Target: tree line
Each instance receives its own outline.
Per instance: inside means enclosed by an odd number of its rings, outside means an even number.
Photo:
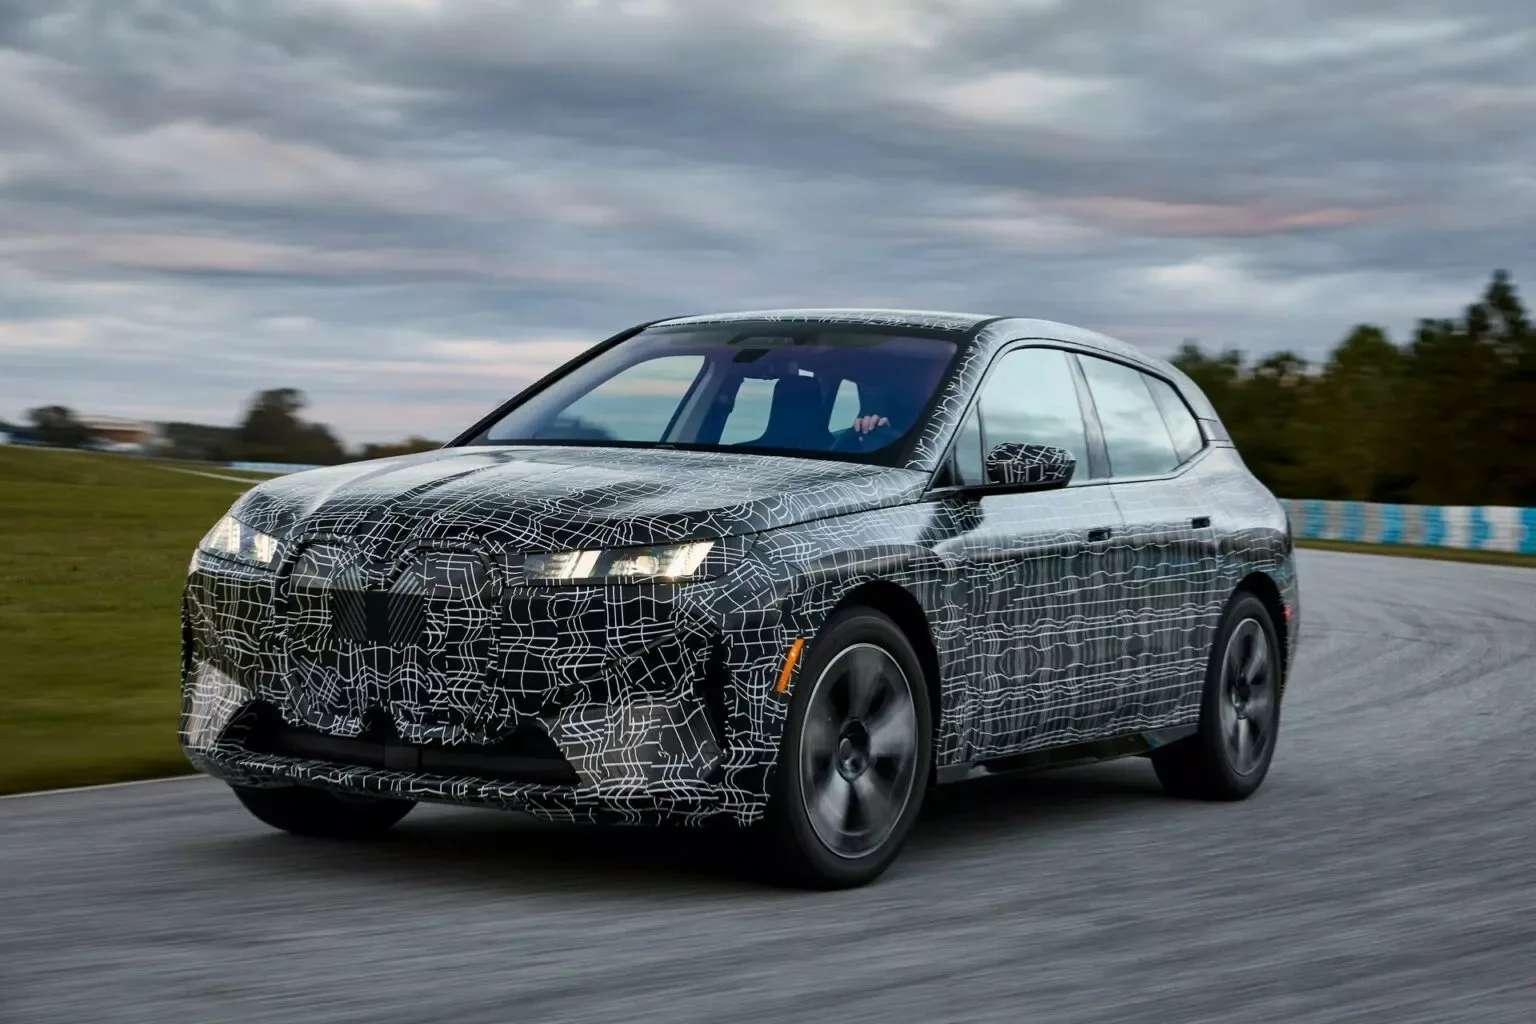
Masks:
[[[1396,344],[1380,326],[1357,325],[1320,364],[1312,364],[1290,351],[1279,351],[1250,364],[1234,349],[1211,354],[1187,342],[1172,360],[1202,387],[1222,417],[1248,466],[1277,494],[1287,497],[1425,504],[1536,506],[1536,334],[1507,271],[1496,271],[1479,299],[1453,319],[1421,319],[1406,343]]]
[[[325,424],[308,421],[300,415],[308,403],[302,391],[292,388],[262,390],[253,397],[239,426],[230,427],[181,422],[160,423],[163,443],[147,454],[168,458],[220,463],[247,461],[313,465],[327,465],[425,451],[439,447],[442,443],[414,435],[398,443],[368,443],[349,452]],[[40,444],[74,448],[92,447],[99,441],[68,407],[53,404],[28,411],[29,429],[7,428]]]
[[[1536,506],[1536,333],[1507,271],[1496,271],[1479,299],[1452,319],[1421,319],[1409,340],[1396,344],[1381,326],[1359,324],[1321,362],[1313,363],[1286,349],[1251,362],[1232,348],[1210,353],[1187,341],[1172,359],[1209,395],[1248,465],[1274,492],[1285,497],[1433,504],[1499,504]],[[297,388],[278,388],[256,394],[237,428],[171,422],[163,427],[170,457],[217,462],[246,461],[328,464],[427,450],[439,443],[417,436],[395,444],[368,444],[349,453],[325,425],[304,420],[305,398]],[[90,434],[65,407],[51,406],[32,410],[33,435],[41,442],[79,447],[90,443]]]

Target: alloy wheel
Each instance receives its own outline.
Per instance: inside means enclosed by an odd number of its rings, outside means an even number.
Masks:
[[[1276,694],[1274,658],[1265,631],[1256,619],[1244,618],[1234,629],[1228,639],[1222,662],[1222,680],[1219,707],[1222,738],[1231,769],[1239,775],[1248,776],[1262,764],[1269,746],[1273,742]]]
[[[815,682],[802,727],[800,750],[800,791],[808,819],[818,839],[831,852],[846,859],[864,856],[884,843],[902,817],[912,797],[917,770],[917,719],[911,681],[893,656],[877,644],[861,643],[850,646],[835,656]]]

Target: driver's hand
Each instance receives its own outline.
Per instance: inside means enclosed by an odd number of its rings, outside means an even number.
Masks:
[[[881,426],[886,426],[890,424],[886,417],[875,415],[869,415],[856,418],[852,428],[857,434],[866,434]]]

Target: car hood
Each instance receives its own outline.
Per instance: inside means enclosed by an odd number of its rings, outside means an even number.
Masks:
[[[392,547],[424,540],[468,541],[499,551],[543,551],[721,538],[916,500],[928,482],[925,473],[828,460],[746,454],[586,447],[469,446],[312,470],[263,482],[242,497],[231,511],[249,526],[280,537],[349,536]]]

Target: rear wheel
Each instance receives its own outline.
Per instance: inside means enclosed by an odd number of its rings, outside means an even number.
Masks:
[[[1280,647],[1273,621],[1264,603],[1247,591],[1238,594],[1225,613],[1209,660],[1198,731],[1194,736],[1154,752],[1151,757],[1156,774],[1166,789],[1176,795],[1209,800],[1242,800],[1257,790],[1266,775],[1274,753],[1280,717],[1281,689]]]
[[[855,887],[870,882],[885,871],[898,854],[921,807],[931,763],[931,712],[919,660],[906,636],[888,617],[872,609],[856,608],[836,615],[821,632],[799,675],[785,727],[764,830],[766,865],[775,880],[798,887],[824,889]]]
[[[298,786],[271,788],[231,786],[237,797],[247,810],[265,824],[297,835],[339,839],[361,839],[373,837],[386,831],[413,809],[415,802],[372,797],[337,794],[318,789]]]

